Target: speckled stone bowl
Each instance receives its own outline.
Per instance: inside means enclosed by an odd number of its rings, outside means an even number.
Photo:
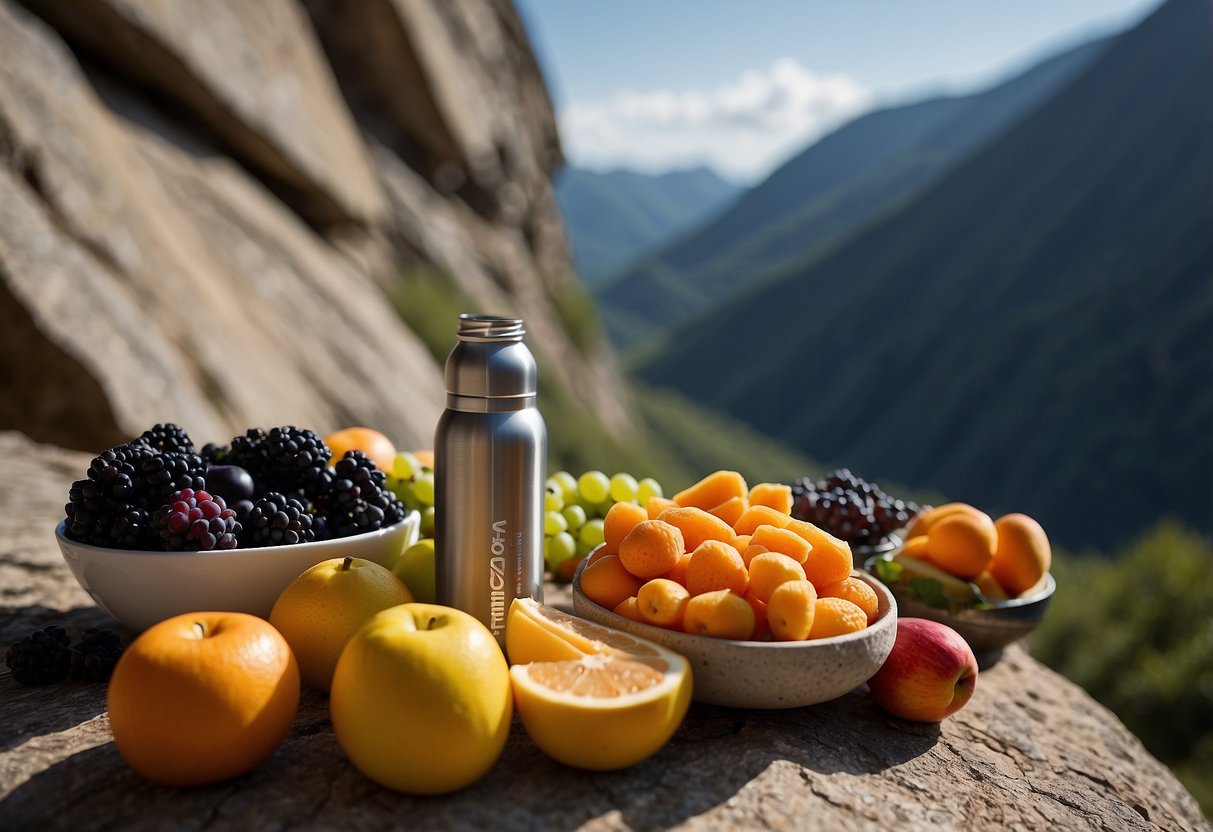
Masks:
[[[873,587],[879,599],[879,618],[862,632],[836,637],[799,642],[761,642],[726,640],[688,634],[634,621],[599,605],[583,594],[579,583],[585,560],[574,575],[572,590],[574,610],[581,617],[649,639],[687,657],[693,668],[694,700],[708,704],[751,709],[779,709],[811,705],[837,698],[866,682],[879,669],[892,649],[896,633],[897,605],[885,585],[860,571],[851,574]]]
[[[91,546],[66,538],[63,521],[54,530],[62,555],[77,582],[101,608],[123,624],[139,632],[172,615],[197,611],[240,611],[267,618],[281,590],[307,568],[330,558],[353,556],[384,564],[392,562],[419,537],[420,515],[413,510],[399,524],[377,531],[340,539],[285,546],[205,552],[163,552],[114,549]]]

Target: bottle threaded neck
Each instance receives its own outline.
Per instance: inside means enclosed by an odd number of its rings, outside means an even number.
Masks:
[[[458,338],[463,341],[520,341],[525,332],[523,319],[519,317],[461,314],[459,320]]]

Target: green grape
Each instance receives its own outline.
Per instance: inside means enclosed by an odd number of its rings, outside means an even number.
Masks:
[[[560,532],[546,539],[544,544],[545,560],[548,569],[553,570],[557,568],[561,562],[575,556],[577,552],[576,543],[572,535],[567,532]]]
[[[551,536],[566,531],[568,527],[567,522],[562,514],[557,511],[546,511],[544,519],[544,535]]]
[[[637,488],[637,496],[639,504],[646,507],[649,499],[653,497],[664,497],[664,493],[661,485],[654,478],[645,478],[639,481]]]
[[[610,479],[600,471],[590,471],[582,474],[578,481],[579,494],[592,503],[599,503],[609,498],[610,489]]]
[[[603,529],[604,525],[602,520],[596,518],[587,521],[580,529],[578,535],[579,540],[591,546],[596,546],[602,543],[604,539]]]
[[[434,484],[434,474],[428,471],[424,471],[416,477],[413,483],[413,495],[424,506],[433,506],[435,501]]]
[[[616,502],[631,502],[636,500],[638,484],[634,477],[626,473],[617,473],[609,480],[609,497]]]
[[[408,452],[398,452],[393,462],[390,474],[394,478],[407,481],[412,479],[422,468],[421,464],[413,454]]]
[[[420,511],[423,507],[414,494],[413,489],[413,483],[410,481],[406,481],[398,488],[393,489],[398,497],[404,505],[406,509]]]
[[[575,504],[566,507],[561,511],[566,521],[569,530],[574,531],[578,530],[587,521],[587,516],[585,510],[580,506]]]
[[[600,518],[604,518],[614,504],[614,501],[608,498],[594,505],[594,516]]]
[[[578,484],[577,480],[571,473],[562,470],[555,473],[549,480],[554,481],[561,487],[565,504],[569,504],[577,498],[578,490]]]
[[[545,491],[545,511],[554,512],[560,511],[564,506],[563,496],[559,486],[554,490],[550,485]]]
[[[426,537],[433,537],[435,526],[435,508],[432,506],[426,506],[421,510],[420,529],[421,536]]]
[[[584,558],[596,547],[579,539],[576,541],[576,556],[579,558]]]

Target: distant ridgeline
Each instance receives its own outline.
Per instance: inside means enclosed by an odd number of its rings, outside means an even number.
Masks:
[[[861,117],[792,161],[714,221],[598,290],[607,324],[623,344],[641,344],[637,375],[725,411],[821,460],[976,503],[995,513],[1018,510],[1033,514],[1062,545],[1110,547],[1168,515],[1213,532],[1213,383],[1213,65],[1211,5],[1203,0],[1170,0],[1135,28],[1113,40],[1069,52],[983,95],[926,102]],[[682,321],[657,342],[650,340],[660,322]],[[781,407],[755,407],[780,390]]]

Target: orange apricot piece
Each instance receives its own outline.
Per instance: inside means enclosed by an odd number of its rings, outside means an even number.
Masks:
[[[613,610],[630,597],[636,595],[642,585],[640,580],[630,573],[615,555],[606,555],[586,567],[582,573],[580,581],[581,589],[587,597],[607,609]]]
[[[675,494],[672,499],[680,507],[696,507],[706,510],[719,505],[734,497],[746,498],[748,491],[746,483],[740,472],[721,470],[713,473],[686,489]]]
[[[807,540],[811,547],[808,557],[803,565],[808,579],[818,588],[834,583],[850,576],[853,566],[853,557],[849,544],[833,536],[816,526],[805,521],[791,520],[785,527]]]
[[[785,528],[791,521],[791,517],[769,507],[760,505],[751,505],[733,525],[733,529],[736,534],[753,534],[760,525],[769,525],[779,528]]]
[[[745,498],[739,497],[734,497],[719,505],[709,509],[709,513],[721,519],[731,527],[749,506],[748,502]]]
[[[760,483],[753,486],[750,490],[748,497],[750,505],[760,505],[769,507],[786,515],[791,515],[793,504],[792,490],[790,486],[777,483]]]
[[[829,597],[839,598],[850,601],[863,610],[867,617],[867,623],[871,625],[876,619],[879,612],[879,598],[870,585],[858,578],[850,577],[824,587],[819,592],[819,599]]]
[[[680,627],[686,608],[691,596],[686,587],[672,580],[661,578],[656,578],[647,582],[642,586],[636,599],[643,619],[649,623],[665,627]]]
[[[818,599],[811,628],[807,637],[811,639],[826,638],[861,631],[867,626],[867,615],[862,609],[850,601],[842,598],[829,597]]]
[[[722,589],[731,589],[739,595],[744,594],[749,582],[748,572],[740,554],[729,544],[714,540],[706,540],[692,552],[686,571],[686,587],[692,596]]]
[[[603,522],[603,530],[605,549],[612,554],[617,554],[621,543],[624,538],[635,526],[649,518],[646,510],[638,505],[630,502],[617,502],[608,510]]]
[[[682,532],[675,526],[660,520],[644,520],[633,527],[621,541],[618,556],[621,563],[632,575],[644,579],[657,577],[673,568],[685,549]]]
[[[679,528],[683,536],[686,551],[693,551],[705,540],[718,540],[729,544],[735,537],[733,529],[724,521],[702,509],[694,507],[675,507],[663,512],[659,520],[673,525]]]
[[[635,621],[647,623],[638,606],[638,598],[635,596],[630,596],[613,609],[615,613]]]
[[[766,547],[769,551],[783,553],[799,563],[803,563],[807,558],[811,548],[808,541],[789,530],[768,525],[762,525],[757,528],[751,538],[751,545],[760,545]]]
[[[727,589],[723,589],[694,596],[688,601],[683,620],[683,630],[688,633],[728,639],[748,640],[754,632],[755,626],[754,608],[741,596]]]
[[[665,497],[653,496],[647,501],[646,508],[648,519],[657,520],[665,510],[676,507],[674,501]]]
[[[799,641],[807,638],[814,624],[815,609],[818,602],[815,587],[807,580],[794,580],[780,583],[772,593],[767,603],[768,622],[774,639],[782,641]]]

